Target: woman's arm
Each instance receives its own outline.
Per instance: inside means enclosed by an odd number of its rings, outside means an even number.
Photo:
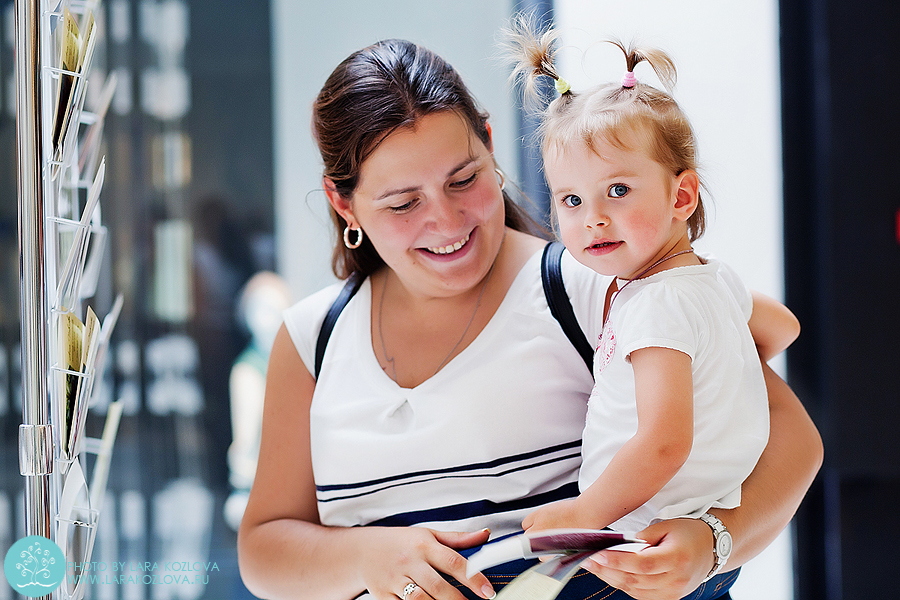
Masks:
[[[770,297],[755,291],[751,292],[753,306],[751,316],[748,323],[762,361],[767,362],[773,357],[781,353],[795,341],[800,332],[800,323],[794,314],[782,303]]]
[[[735,537],[742,537],[741,544],[736,544],[726,568],[735,568],[742,565],[767,547],[789,523],[822,464],[824,449],[819,433],[802,404],[785,382],[767,365],[763,365],[770,403],[770,434],[767,446],[754,470],[742,485],[742,506],[736,509],[711,511],[723,521]],[[751,510],[741,510],[746,504]]]
[[[249,590],[259,597],[272,600],[301,598],[347,600],[367,589],[377,597],[400,595],[405,585],[414,581],[436,599],[463,600],[463,596],[440,576],[440,571],[449,574],[476,591],[489,583],[480,573],[467,580],[465,560],[452,549],[472,546],[486,542],[487,532],[464,534],[434,532],[425,528],[325,527],[319,524],[310,451],[310,427],[309,412],[315,381],[299,357],[283,325],[276,338],[269,362],[259,462],[248,505],[238,534],[238,553],[241,575]]]
[[[742,504],[737,508],[728,510],[716,509],[711,511],[723,521],[734,537],[734,550],[725,568],[729,570],[741,566],[770,544],[790,521],[822,463],[824,450],[818,431],[799,400],[783,380],[764,364],[763,368],[768,389],[770,410],[770,435],[768,444],[754,470],[742,486]],[[666,600],[680,598],[695,589],[711,569],[714,563],[712,531],[704,522],[693,519],[674,519],[653,525],[639,535],[654,546],[636,554],[610,551],[600,552],[583,566],[613,585],[642,600]]]

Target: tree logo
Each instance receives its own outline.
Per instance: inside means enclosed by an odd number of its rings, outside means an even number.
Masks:
[[[6,555],[4,563],[4,572],[11,587],[19,593],[29,597],[47,596],[59,586],[65,576],[66,568],[65,557],[61,549],[52,541],[42,536],[33,535],[23,538],[12,545]]]

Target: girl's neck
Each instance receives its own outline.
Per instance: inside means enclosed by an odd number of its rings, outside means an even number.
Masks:
[[[693,253],[690,239],[686,233],[681,237],[668,243],[656,253],[642,267],[627,275],[617,275],[618,279],[631,280],[647,277],[677,267],[696,265],[702,264],[698,257]]]

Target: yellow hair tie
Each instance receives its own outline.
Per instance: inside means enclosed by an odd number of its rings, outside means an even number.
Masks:
[[[569,83],[563,78],[560,77],[555,80],[555,88],[558,93],[562,95],[568,92],[571,87]]]

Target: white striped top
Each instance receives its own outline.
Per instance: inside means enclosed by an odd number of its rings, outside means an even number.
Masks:
[[[373,351],[370,330],[371,288],[367,280],[339,317],[327,348],[311,405],[311,450],[321,523],[333,526],[382,525],[421,525],[443,530],[473,531],[489,526],[495,536],[518,530],[523,517],[540,505],[576,494],[587,398],[593,384],[590,373],[550,312],[541,285],[539,251],[522,269],[490,322],[472,343],[431,378],[412,389],[401,388],[381,370]],[[597,337],[601,323],[603,294],[611,281],[581,266],[566,253],[563,260],[563,274],[577,316],[590,340]],[[324,316],[343,284],[336,284],[301,301],[284,313],[286,326],[305,365],[313,366],[316,338]]]

